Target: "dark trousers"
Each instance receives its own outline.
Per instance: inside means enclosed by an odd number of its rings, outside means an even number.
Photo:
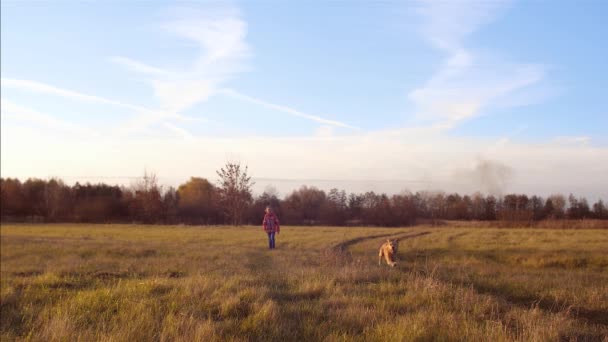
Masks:
[[[269,249],[274,249],[275,247],[275,232],[268,232]]]

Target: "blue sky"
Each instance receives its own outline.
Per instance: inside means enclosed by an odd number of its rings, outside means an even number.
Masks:
[[[79,2],[2,1],[2,176],[80,178],[95,181],[98,176],[129,178],[151,168],[168,184],[178,184],[193,175],[213,178],[214,170],[229,158],[247,162],[260,188],[272,184],[283,193],[302,183],[335,184],[350,191],[444,190],[469,192],[515,191],[533,193],[572,192],[592,197],[608,197],[608,99],[608,45],[603,42],[608,34],[608,3],[603,1],[436,1],[279,2],[275,1],[222,2]],[[488,184],[481,165],[492,165],[490,178],[500,189]]]

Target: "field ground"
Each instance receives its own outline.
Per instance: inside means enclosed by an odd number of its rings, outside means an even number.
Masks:
[[[277,250],[266,250],[265,236],[260,228],[106,225],[1,225],[1,305],[0,336],[2,340],[128,341],[219,340],[250,341],[317,341],[321,340],[402,341],[422,340],[468,341],[608,341],[608,230],[556,230],[472,228],[369,228],[285,227],[277,239]],[[400,238],[399,262],[396,268],[377,265],[377,248],[387,237]]]

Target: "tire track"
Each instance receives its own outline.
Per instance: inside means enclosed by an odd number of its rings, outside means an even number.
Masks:
[[[426,231],[427,232],[411,233],[402,233],[382,234],[367,236],[360,237],[344,241],[335,245],[331,247],[332,250],[337,251],[341,251],[343,252],[347,250],[347,248],[355,244],[368,240],[379,238],[386,238],[395,237],[399,240],[403,240],[417,237],[429,234],[432,232]]]

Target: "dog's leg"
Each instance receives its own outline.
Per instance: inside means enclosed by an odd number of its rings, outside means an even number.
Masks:
[[[392,262],[390,259],[389,253],[386,253],[384,254],[385,258],[387,264],[392,266],[393,263]]]

